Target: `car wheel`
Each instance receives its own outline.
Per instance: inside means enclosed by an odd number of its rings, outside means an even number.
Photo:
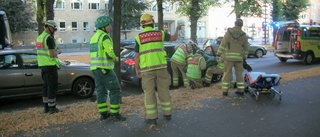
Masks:
[[[255,55],[257,58],[261,58],[263,55],[263,51],[261,49],[257,49],[255,52]]]
[[[304,64],[309,65],[312,63],[313,59],[313,54],[309,52],[305,55],[305,56],[303,60]]]
[[[220,74],[213,74],[212,81],[213,82],[218,82],[222,79],[222,75]]]
[[[287,60],[288,59],[284,58],[279,57],[278,59],[282,62],[286,62]]]
[[[77,97],[82,99],[91,97],[94,92],[95,88],[93,81],[94,80],[92,80],[88,78],[82,77],[84,78],[80,78],[75,81],[72,87],[72,91],[73,95],[75,95]]]

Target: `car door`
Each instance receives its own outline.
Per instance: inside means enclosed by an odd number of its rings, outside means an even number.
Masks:
[[[41,70],[38,66],[37,57],[38,56],[34,53],[21,53],[20,55],[22,62],[22,70],[25,86],[25,92],[28,94],[33,94],[42,93],[43,79],[42,81]]]
[[[13,54],[9,53],[8,54],[4,54],[0,55],[0,98],[6,97],[19,95],[24,94],[24,83],[23,74],[16,55],[12,53]]]

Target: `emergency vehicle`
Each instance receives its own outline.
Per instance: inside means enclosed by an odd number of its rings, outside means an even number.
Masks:
[[[277,30],[275,38],[273,45],[275,46],[275,56],[278,57],[281,62],[285,62],[289,59],[293,59],[302,60],[304,64],[310,65],[315,59],[320,59],[320,26],[316,25],[300,25],[299,23],[295,22],[289,22],[291,23],[284,24]]]
[[[10,48],[10,46],[12,43],[11,33],[10,30],[8,20],[6,16],[6,13],[5,12],[0,10],[0,50],[6,48]]]

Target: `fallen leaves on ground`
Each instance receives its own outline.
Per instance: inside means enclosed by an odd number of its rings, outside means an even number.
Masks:
[[[49,115],[43,113],[43,109],[39,107],[30,108],[25,110],[3,113],[0,114],[0,136],[11,136],[19,132],[22,132],[32,136],[37,135],[41,136],[42,133],[50,132],[46,127],[57,125],[61,125],[84,121],[88,122],[96,120],[99,118],[99,114],[97,111],[97,102],[83,102],[60,106],[64,111],[59,113]],[[199,108],[209,108],[216,109],[199,102],[205,99],[221,98],[220,88],[221,89],[220,83],[216,83],[210,87],[202,88],[194,90],[190,89],[182,88],[175,90],[171,90],[170,93],[172,97],[173,107],[174,109],[183,110]],[[130,96],[122,98],[121,111],[122,115],[129,116],[135,114],[142,117],[144,116],[145,112],[144,104],[143,99],[144,99],[143,94],[140,95]],[[320,67],[317,67],[309,69],[302,70],[286,73],[280,73],[282,83],[314,76],[320,76]],[[65,56],[60,59],[69,60],[80,60],[85,62],[89,62],[89,56]],[[230,104],[234,106],[238,106],[240,104]]]

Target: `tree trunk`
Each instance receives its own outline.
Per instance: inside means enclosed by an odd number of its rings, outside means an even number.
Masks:
[[[240,11],[236,11],[235,9],[236,19],[235,20],[239,18],[241,18]],[[239,1],[238,0],[234,0],[235,4],[235,7],[239,5]]]
[[[46,7],[46,11],[45,9],[46,13],[46,20],[54,20],[54,7],[53,7],[55,0],[46,0],[46,5],[45,3]]]
[[[162,7],[163,0],[157,0],[157,4],[158,14],[158,30],[163,30],[163,5]]]
[[[44,1],[45,0],[37,0],[37,13],[36,18],[38,25],[38,35],[39,35],[43,32],[44,28],[43,19],[45,14],[44,10],[45,12],[44,6],[45,8]]]
[[[120,23],[113,23],[113,38],[114,50],[117,57],[119,57],[119,61],[120,59],[120,36],[121,34],[120,25],[121,27]],[[114,21],[112,22],[121,22],[121,4],[122,0],[115,0],[114,3]],[[115,71],[117,75],[119,82],[120,83],[121,83],[120,68],[120,61],[115,63]]]
[[[191,23],[190,27],[191,31],[191,40],[195,42],[196,44],[197,42],[197,22],[199,18],[199,16],[197,14],[199,10],[198,11],[199,7],[200,9],[199,2],[198,0],[192,0],[192,5],[193,5],[191,9],[191,13],[192,13],[189,19]]]

